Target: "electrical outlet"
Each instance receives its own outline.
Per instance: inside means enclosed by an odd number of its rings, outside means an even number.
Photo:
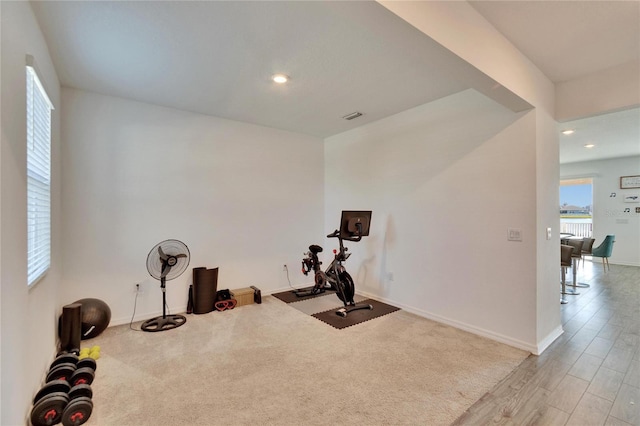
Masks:
[[[284,264],[282,269],[283,271],[287,271],[288,269],[287,264]]]
[[[142,293],[142,291],[141,284],[139,283],[135,283],[134,286],[134,292],[137,293]]]

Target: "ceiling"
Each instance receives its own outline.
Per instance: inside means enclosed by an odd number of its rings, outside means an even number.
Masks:
[[[632,62],[640,63],[640,1],[488,1],[469,1],[475,9],[508,39],[550,79],[556,83],[575,79],[616,66]],[[640,110],[636,108],[630,110],[617,112],[561,123],[559,129],[576,129],[573,135],[560,135],[560,163],[565,163],[640,155]],[[594,144],[594,148],[584,148],[585,144]]]
[[[130,99],[323,137],[329,136],[481,84],[491,87],[496,83],[376,2],[205,2],[155,1],[71,2],[43,1],[31,3],[45,35],[62,85]],[[287,85],[277,85],[269,78],[276,73],[283,73],[292,77]],[[364,116],[347,122],[342,117],[357,110]]]
[[[576,79],[618,65],[640,60],[640,2],[634,1],[477,1],[471,0],[471,5],[526,56],[554,83]]]
[[[593,117],[566,122],[559,125],[559,130],[575,130],[574,134],[566,135],[560,133],[560,164],[610,158],[624,157],[634,155],[640,155],[640,107],[627,110],[606,114]],[[589,144],[593,144],[593,148],[584,148]]]
[[[244,2],[114,1],[31,1],[48,44],[61,84],[65,86],[322,137],[327,137],[472,87],[517,111],[525,108],[525,103],[510,92],[494,95],[495,82],[377,3],[369,1]],[[569,80],[630,61],[640,61],[640,1],[472,1],[472,6],[528,57],[554,82]],[[607,149],[589,150],[589,155],[617,152],[620,156],[640,154],[640,144],[628,142],[638,131],[637,109],[617,117],[612,114],[574,122],[578,131],[570,141],[561,136],[561,162],[587,156],[576,140],[592,138],[607,142]],[[277,85],[269,79],[275,73],[285,73],[292,78],[286,85]],[[364,115],[349,122],[341,117],[358,110]],[[618,140],[617,134],[626,135],[620,150],[611,148]]]

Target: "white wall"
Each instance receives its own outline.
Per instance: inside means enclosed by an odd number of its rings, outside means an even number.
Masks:
[[[492,26],[467,2],[408,2],[378,1],[383,5],[508,89],[528,102],[536,108],[535,126],[527,131],[536,139],[535,160],[535,184],[537,221],[534,237],[536,246],[535,261],[537,265],[535,291],[537,295],[535,323],[530,325],[536,329],[537,349],[531,352],[540,353],[562,332],[559,306],[555,284],[558,280],[557,260],[559,256],[557,238],[546,239],[546,228],[551,227],[553,232],[557,232],[559,221],[550,219],[557,216],[558,136],[550,129],[554,129],[555,86],[539,69]]]
[[[61,213],[60,194],[60,92],[58,79],[50,59],[47,47],[28,2],[0,2],[1,16],[1,84],[2,102],[0,160],[1,181],[0,262],[2,266],[0,280],[1,286],[2,384],[2,411],[0,421],[2,425],[25,425],[32,398],[44,379],[44,375],[55,352],[59,306],[57,294],[60,280],[60,217]],[[26,54],[35,58],[39,74],[56,109],[52,115],[52,265],[45,277],[29,290],[27,286],[26,185]]]
[[[640,156],[633,156],[613,159],[594,161],[571,163],[561,165],[561,178],[593,177],[593,236],[596,240],[594,246],[599,245],[607,234],[614,234],[616,239],[611,258],[609,259],[610,263],[616,264],[640,266],[640,213],[636,213],[636,208],[640,208],[640,203],[624,203],[624,195],[640,195],[640,189],[620,189],[619,185],[621,176],[640,175]],[[599,263],[601,259],[594,258]],[[624,211],[629,208],[629,212]]]
[[[0,342],[2,342],[2,317],[1,313],[2,299],[2,280],[1,282],[2,274],[2,261],[1,250],[0,253]],[[0,246],[1,248],[2,236],[2,197],[0,194]],[[0,190],[1,188],[2,164],[2,147],[4,144],[0,138]],[[0,384],[0,422],[2,419],[2,408],[3,404],[2,393],[2,387]],[[0,379],[2,376],[2,355],[1,344],[0,347]],[[0,25],[2,22],[2,11],[3,9],[0,4]],[[0,87],[2,80],[2,68],[0,65]],[[2,116],[2,103],[0,100],[0,121]],[[0,33],[0,40],[2,39]],[[1,139],[2,137],[0,134]]]
[[[282,265],[288,263],[290,280],[294,286],[310,280],[298,271],[302,255],[310,244],[323,237],[323,143],[321,139],[288,132],[65,88],[63,92],[63,135],[64,273],[62,297],[66,304],[83,297],[98,297],[111,305],[113,323],[129,322],[133,311],[133,283],[143,281],[143,292],[138,301],[136,318],[147,318],[162,313],[160,283],[150,277],[146,269],[147,254],[156,243],[169,238],[180,239],[189,246],[192,255],[188,271],[167,285],[168,304],[172,312],[186,309],[188,285],[192,282],[191,267],[220,267],[218,288],[237,288],[255,285],[266,293],[289,286]]]
[[[0,252],[0,310],[2,305],[2,280],[1,282],[2,274],[2,261],[1,250]],[[0,190],[1,188],[2,164],[2,146],[4,145],[2,141],[2,137],[0,134]],[[2,197],[0,194],[0,246],[1,248],[2,236]],[[2,394],[2,387],[0,384],[0,422],[2,419],[2,407],[3,403]],[[1,344],[0,347],[0,379],[2,376],[2,355]],[[0,342],[2,342],[2,320],[1,309],[0,312]],[[0,25],[2,22],[2,8],[0,4]],[[0,65],[0,87],[2,80],[2,68]],[[2,116],[2,103],[0,100],[0,121]],[[0,33],[0,42],[2,38]],[[2,128],[1,124],[0,128]],[[1,25],[0,28],[1,31]]]
[[[559,206],[559,141],[558,134],[559,130],[557,124],[545,109],[539,107],[536,111],[536,203],[537,229],[536,233],[537,245],[537,305],[538,309],[537,322],[537,331],[538,353],[540,353],[558,337],[563,332],[561,323],[560,310],[553,305],[558,302],[558,293],[559,271],[557,260],[559,258],[558,245],[560,222],[557,208],[550,208],[550,206]],[[551,235],[547,236],[547,229],[551,229]]]
[[[536,264],[530,260],[536,257],[535,112],[515,114],[476,92],[469,90],[326,139],[325,155],[326,232],[337,227],[341,210],[372,209],[372,234],[361,242],[347,245],[354,254],[347,264],[356,282],[356,291],[390,301],[410,311],[530,350],[536,351],[536,298],[535,294]],[[522,229],[523,242],[507,242],[507,231],[510,227]]]

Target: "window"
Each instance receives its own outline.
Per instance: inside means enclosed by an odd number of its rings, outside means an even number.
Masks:
[[[32,285],[46,273],[50,266],[51,250],[51,221],[50,216],[51,194],[51,111],[53,107],[31,63],[26,67],[27,105],[26,111],[27,119],[27,230],[27,273],[28,285]]]
[[[591,178],[582,178],[578,179],[573,179],[561,180],[560,185],[560,213],[561,223],[560,232],[573,234],[577,236],[588,237],[592,237],[593,225],[592,215],[593,209],[593,200],[592,191],[593,183]]]

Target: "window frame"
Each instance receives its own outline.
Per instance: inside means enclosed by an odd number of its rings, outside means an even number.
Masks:
[[[25,89],[26,113],[26,150],[27,212],[27,286],[31,287],[41,280],[50,268],[51,264],[51,153],[52,113],[54,107],[41,80],[33,57],[27,56]]]

